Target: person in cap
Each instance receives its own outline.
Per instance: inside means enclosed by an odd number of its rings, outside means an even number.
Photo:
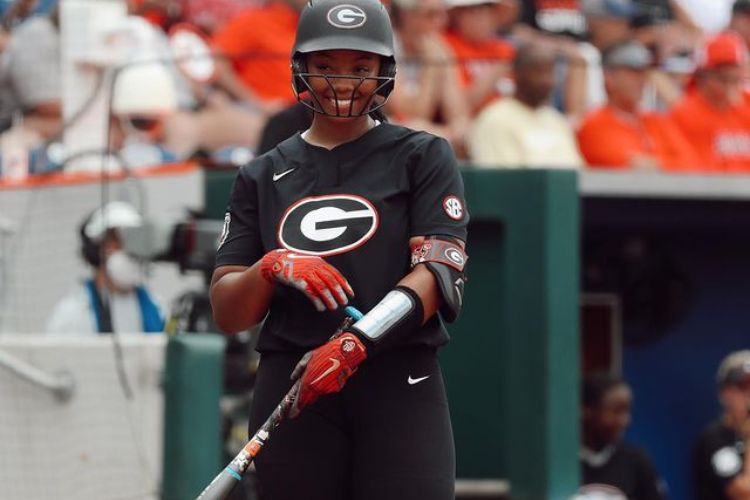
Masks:
[[[750,440],[750,350],[741,350],[729,354],[720,363],[716,377],[718,398],[722,408],[722,412],[718,419],[707,426],[697,438],[693,452],[693,461],[692,474],[696,500],[713,500],[746,499],[750,498],[750,456],[746,451]]]
[[[512,91],[512,82],[510,78],[511,64],[515,50],[513,45],[499,36],[503,14],[513,9],[513,2],[496,0],[448,0],[449,27],[444,37],[452,49],[460,67],[462,85],[466,92],[470,110],[474,113],[499,97]]]
[[[163,331],[164,321],[160,308],[145,285],[144,273],[145,261],[126,249],[126,233],[135,234],[144,224],[142,216],[131,204],[120,201],[113,201],[97,209],[84,219],[79,231],[82,257],[91,268],[93,274],[58,302],[48,320],[46,330],[49,334],[68,334],[85,335],[109,333],[157,333]]]
[[[461,85],[460,69],[455,63],[455,56],[449,44],[442,37],[448,19],[446,0],[394,0],[390,3],[394,30],[395,56],[399,66],[399,75],[386,109],[394,121],[411,128],[427,131],[445,138],[459,151],[463,148],[465,132],[470,120],[470,111],[465,92]]]
[[[289,138],[239,170],[229,204],[210,289],[214,317],[219,328],[231,335],[263,321],[257,347],[261,354],[249,421],[250,435],[257,430],[293,386],[291,417],[278,427],[255,461],[262,499],[276,500],[454,500],[455,456],[448,405],[436,351],[449,340],[441,319],[455,321],[463,301],[466,227],[469,219],[454,152],[444,138],[388,123],[380,112],[393,88],[396,71],[393,35],[389,14],[379,0],[313,0],[302,10],[291,59],[293,87],[299,101],[314,113],[310,128]],[[346,322],[348,304],[365,314],[361,319]]]
[[[628,40],[614,45],[603,53],[604,82],[608,98],[607,104],[586,116],[577,132],[579,147],[589,166],[596,168],[618,168],[686,170],[695,165],[693,150],[678,128],[666,117],[654,113],[641,111],[640,107],[649,72],[652,66],[652,55],[648,49],[634,40]]]
[[[698,64],[691,87],[671,111],[671,115],[688,140],[694,145],[701,168],[707,171],[728,172],[750,172],[750,108],[745,97],[745,90],[748,55],[744,42],[737,34],[725,32],[708,40],[699,53]]]
[[[633,394],[628,384],[621,378],[609,373],[592,373],[585,376],[581,388],[581,447],[579,452],[581,471],[581,487],[573,500],[664,500],[666,487],[650,458],[640,447],[623,441],[623,435],[630,423]]]
[[[515,94],[496,101],[486,107],[478,116],[469,134],[468,145],[472,163],[483,168],[578,168],[584,164],[578,149],[573,130],[563,115],[549,104],[555,81],[555,54],[543,45],[531,43],[519,48],[514,58]]]

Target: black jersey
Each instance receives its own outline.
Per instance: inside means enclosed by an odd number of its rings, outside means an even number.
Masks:
[[[375,305],[410,271],[409,237],[424,235],[446,235],[465,240],[469,215],[465,207],[463,185],[451,147],[445,140],[432,135],[385,123],[375,127],[359,138],[330,150],[308,144],[298,133],[240,169],[235,183],[215,264],[251,266],[270,250],[280,248],[323,257],[347,278],[356,294],[351,303],[365,313]],[[343,318],[343,310],[319,313],[302,293],[290,287],[277,286],[258,344],[259,351],[305,349],[320,345],[328,339]],[[409,338],[399,339],[400,344],[440,346],[447,341],[447,333],[436,315]]]
[[[743,471],[745,447],[743,440],[734,430],[724,425],[720,420],[708,426],[701,434],[696,443],[693,454],[693,479],[695,487],[695,500],[721,500],[730,498],[724,493],[728,483]]]
[[[664,485],[650,459],[641,449],[626,443],[620,443],[611,451],[611,455],[599,463],[590,463],[594,461],[581,460],[582,484],[581,493],[585,499],[587,494],[594,498],[604,498],[636,500],[661,500],[665,498]]]

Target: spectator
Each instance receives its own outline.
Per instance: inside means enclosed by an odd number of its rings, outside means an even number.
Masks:
[[[166,67],[159,63],[146,63],[124,68],[117,76],[113,87],[112,106],[112,122],[109,141],[110,149],[116,151],[127,168],[153,166],[180,158],[168,144],[167,129],[167,120],[177,112],[177,94],[173,79]]]
[[[579,147],[588,165],[595,167],[661,169],[685,169],[694,164],[692,147],[673,123],[665,117],[653,113],[643,112],[639,109],[652,60],[651,53],[640,43],[633,41],[619,42],[604,52],[603,59],[605,86],[608,97],[608,103],[585,118],[578,132]]]
[[[580,453],[582,484],[578,498],[631,500],[661,500],[665,499],[664,484],[650,459],[643,450],[622,440],[623,434],[629,425],[631,418],[632,392],[628,385],[620,378],[607,373],[598,373],[587,376],[584,380],[582,388],[582,443]]]
[[[447,12],[444,0],[393,0],[391,5],[396,54],[399,71],[394,90],[389,100],[387,109],[393,120],[411,128],[427,131],[447,138],[457,150],[462,148],[465,130],[469,122],[469,110],[465,95],[461,88],[459,71],[454,62],[453,52],[441,36],[447,21]]]
[[[94,274],[57,304],[47,324],[47,332],[57,334],[74,334],[158,332],[163,330],[164,321],[159,308],[143,284],[143,263],[125,250],[124,231],[141,227],[143,223],[141,215],[130,204],[114,201],[93,212],[83,223],[80,230],[82,256],[91,267]]]
[[[710,39],[701,53],[692,87],[673,109],[671,114],[677,124],[694,147],[704,169],[725,172],[750,172],[750,110],[744,96],[745,72],[748,58],[746,46],[736,34],[726,32]]]
[[[227,24],[219,28],[212,38],[215,50],[228,59],[217,58],[217,83],[234,98],[244,101],[268,116],[295,102],[291,86],[291,72],[288,61],[289,55],[294,42],[295,32],[300,11],[305,4],[306,0],[273,0],[261,7],[248,9],[232,18]]]
[[[548,104],[554,84],[554,54],[541,45],[527,44],[518,49],[513,66],[516,82],[516,96],[502,99],[489,105],[477,118],[469,138],[469,151],[473,163],[482,167],[550,167],[575,168],[581,166],[583,162],[576,145],[574,133],[563,115]]]
[[[606,95],[601,64],[601,55],[604,50],[618,42],[631,38],[631,29],[630,24],[637,11],[632,0],[581,0],[581,9],[585,16],[587,24],[587,42],[581,44],[580,49],[586,68],[586,76],[584,84],[568,90],[575,94],[567,98],[571,105],[566,110],[573,117],[577,119],[587,112],[600,106],[606,102]]]
[[[746,452],[750,439],[750,351],[744,350],[732,353],[723,359],[719,367],[717,375],[718,397],[722,407],[722,413],[716,421],[707,426],[697,439],[693,454],[693,476],[696,500],[750,499],[750,469],[749,456]]]
[[[466,92],[471,111],[475,112],[504,93],[509,93],[511,83],[509,79],[510,67],[514,51],[513,45],[498,36],[500,17],[500,9],[510,8],[499,0],[449,0],[449,29],[445,37],[459,63],[462,85]]]
[[[59,10],[55,9],[47,15],[30,17],[13,31],[3,56],[5,58],[4,83],[8,90],[12,101],[11,107],[23,116],[23,124],[18,127],[32,137],[29,147],[37,146],[59,134],[62,124],[59,16]]]
[[[731,17],[729,25],[729,29],[742,38],[747,48],[750,49],[750,0],[735,0],[733,5]]]

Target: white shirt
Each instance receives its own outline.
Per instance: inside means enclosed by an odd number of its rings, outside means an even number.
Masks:
[[[90,296],[86,287],[82,284],[74,289],[56,305],[46,327],[46,332],[53,334],[98,334],[95,312],[92,307]],[[113,330],[118,333],[134,333],[143,332],[142,314],[139,302],[135,292],[124,294],[110,294],[110,310]]]
[[[574,168],[582,167],[583,163],[572,128],[562,114],[550,106],[531,108],[514,98],[503,98],[485,108],[477,118],[469,135],[469,151],[473,164],[480,167],[497,167]]]

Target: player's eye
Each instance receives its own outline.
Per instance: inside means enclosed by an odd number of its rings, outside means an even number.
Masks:
[[[358,66],[355,70],[357,74],[369,74],[370,72],[370,68],[367,66]]]
[[[314,66],[317,71],[322,73],[324,72],[328,72],[332,71],[330,66],[326,64],[321,63],[319,64],[315,64]]]

